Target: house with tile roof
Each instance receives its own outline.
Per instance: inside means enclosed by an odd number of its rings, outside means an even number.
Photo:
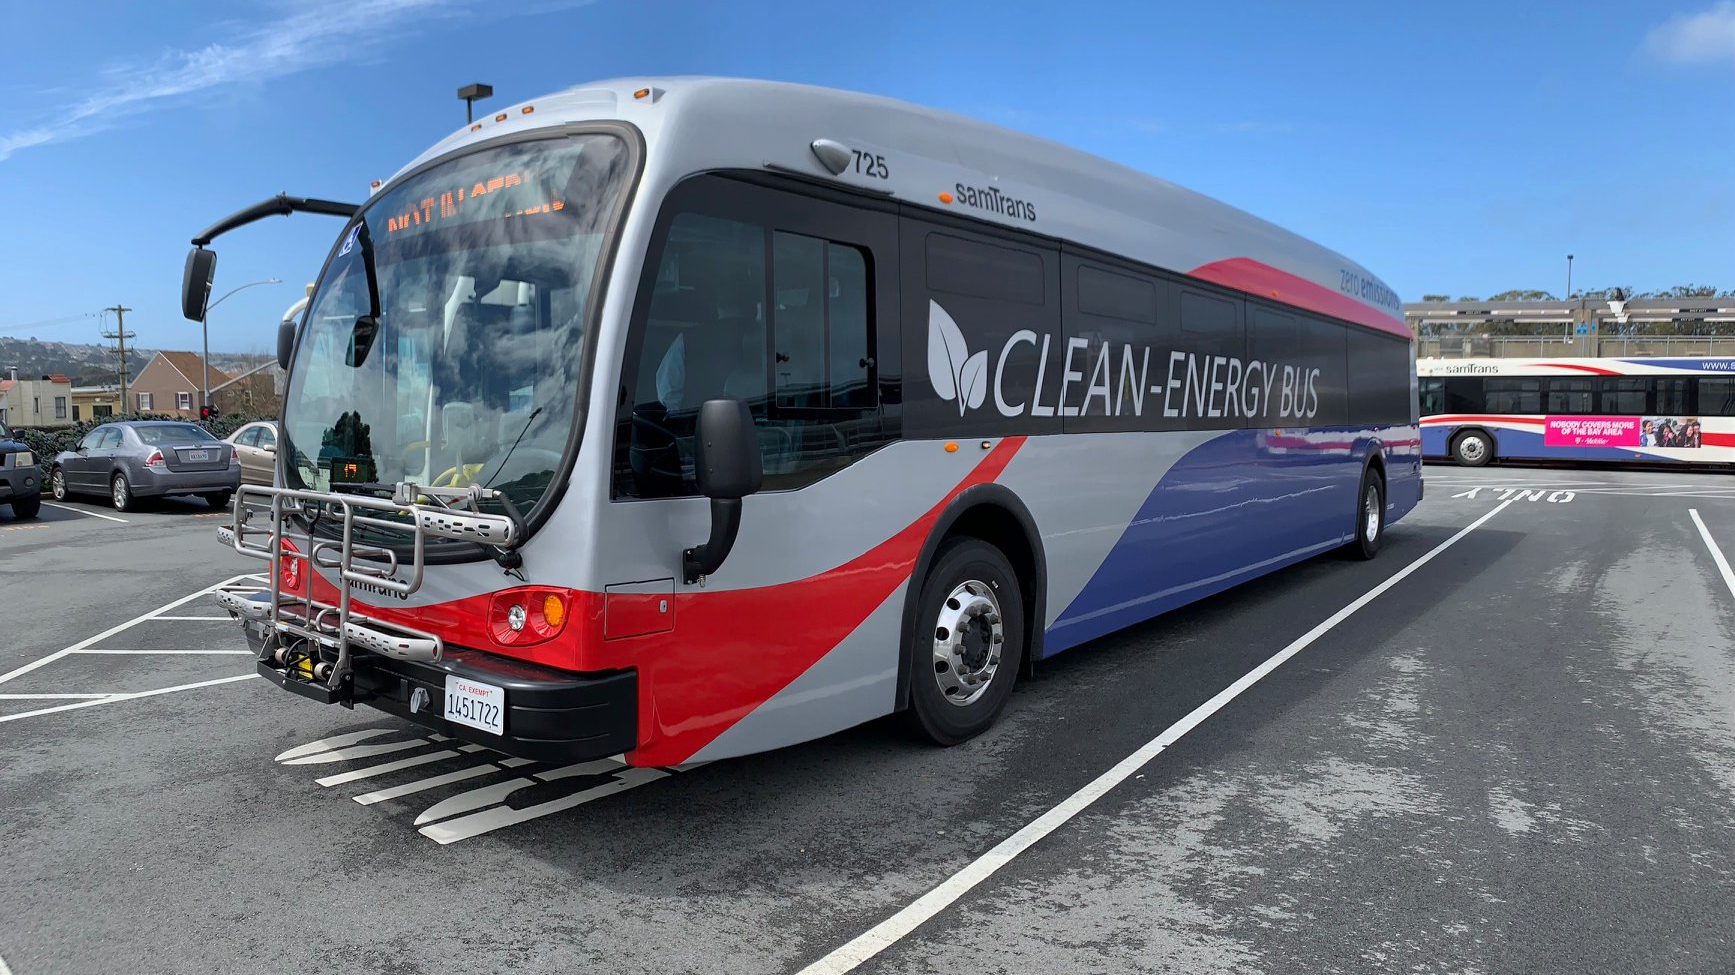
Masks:
[[[186,351],[158,351],[128,386],[128,410],[136,412],[178,414],[194,420],[198,417],[205,380],[204,375],[205,363],[198,354]],[[209,387],[215,388],[236,378],[212,365],[209,369]]]

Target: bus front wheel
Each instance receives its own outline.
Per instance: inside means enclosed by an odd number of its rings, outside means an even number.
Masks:
[[[910,662],[909,724],[918,737],[947,747],[979,735],[992,725],[1006,705],[1023,661],[1025,622],[1020,582],[1009,560],[996,547],[981,539],[966,537],[948,541],[939,550],[919,596],[919,603],[905,646]]]
[[[1485,432],[1478,430],[1462,432],[1453,440],[1451,452],[1454,459],[1459,465],[1469,467],[1479,467],[1487,465],[1493,459],[1494,447],[1491,439]]]

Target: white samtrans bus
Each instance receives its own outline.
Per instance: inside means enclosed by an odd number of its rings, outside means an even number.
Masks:
[[[649,767],[734,756],[815,738],[900,709],[932,741],[955,744],[989,727],[1032,662],[1297,561],[1337,548],[1365,558],[1422,494],[1412,343],[1393,292],[1360,265],[1228,206],[1087,154],[972,120],[867,95],[742,80],[676,78],[598,82],[511,107],[443,139],[356,205],[278,196],[201,233],[186,265],[185,313],[200,319],[213,278],[212,238],[270,214],[312,211],[346,219],[303,316],[280,331],[279,358],[289,370],[275,488],[243,488],[224,542],[271,565],[266,592],[224,592],[270,679],[315,701],[376,707],[447,734],[537,761],[576,761],[612,755]]]

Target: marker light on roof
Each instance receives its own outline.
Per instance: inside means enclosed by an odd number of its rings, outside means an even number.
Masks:
[[[527,115],[532,113],[535,107],[531,105],[527,105],[521,108],[521,114]]]
[[[939,201],[943,204],[950,204],[954,201],[952,195],[948,192],[943,191],[938,194]]]
[[[506,113],[500,113],[495,116],[495,122],[502,122],[506,120],[508,116]]]
[[[642,88],[637,90],[633,93],[633,97],[635,100],[644,98],[649,96],[651,92],[651,88]]]

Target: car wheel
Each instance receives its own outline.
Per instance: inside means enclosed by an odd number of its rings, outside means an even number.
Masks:
[[[124,473],[117,472],[113,476],[111,483],[111,499],[115,510],[123,512],[136,509],[137,501],[130,491],[130,485]]]
[[[20,497],[14,499],[10,502],[15,519],[28,520],[37,517],[40,510],[41,501],[39,497]]]
[[[1372,466],[1365,469],[1361,482],[1355,517],[1355,538],[1345,549],[1355,559],[1370,560],[1377,555],[1382,543],[1385,524],[1385,491],[1384,480]]]
[[[955,745],[978,735],[992,725],[1006,705],[1022,663],[1025,624],[1021,588],[1015,571],[1000,549],[978,538],[959,538],[941,547],[923,586],[905,646],[910,665],[910,706],[906,718],[919,738],[941,745]]]
[[[205,493],[201,496],[210,507],[217,509],[224,509],[228,507],[231,501],[232,493],[227,491]]]
[[[1487,465],[1492,459],[1494,454],[1494,443],[1487,434],[1479,430],[1472,430],[1460,434],[1453,441],[1451,451],[1453,458],[1459,465],[1469,467],[1479,467]]]
[[[56,466],[51,473],[51,492],[56,501],[64,501],[68,499],[70,492],[68,488],[63,470]]]

